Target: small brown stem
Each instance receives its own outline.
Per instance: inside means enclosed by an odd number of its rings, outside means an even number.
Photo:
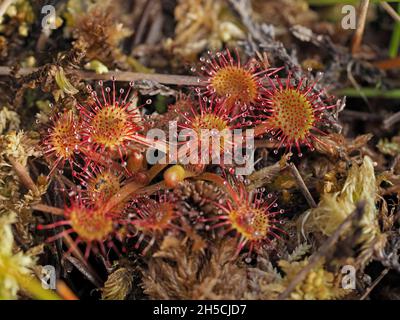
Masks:
[[[134,181],[132,181],[124,186],[114,195],[108,200],[103,209],[107,212],[111,211],[114,207],[118,206],[121,203],[125,202],[128,198],[130,196],[134,193],[140,188],[144,186]]]
[[[400,68],[400,57],[396,57],[396,58],[381,60],[374,63],[372,64],[375,66],[381,69],[387,70],[389,69]]]
[[[65,187],[66,186],[71,189],[76,188],[76,184],[75,184],[69,179],[63,175],[58,175],[60,176],[56,176],[56,178],[58,182],[60,185]]]
[[[365,28],[366,20],[369,4],[369,0],[362,0],[361,2],[360,9],[361,7],[360,12],[357,19],[358,23],[357,24],[357,28],[353,38],[352,45],[352,54],[354,55],[359,52],[364,32]]]
[[[135,193],[135,194],[140,195],[148,195],[160,190],[171,189],[166,186],[164,179],[163,181],[147,186],[138,189]],[[195,176],[196,174],[192,172],[185,170],[185,175],[184,179],[187,179]],[[167,165],[163,165],[159,164],[161,165],[154,165],[156,166],[160,166],[157,168],[157,172],[159,172]]]
[[[8,159],[11,164],[21,183],[28,189],[32,191],[35,195],[39,195],[40,193],[36,185],[30,176],[30,175],[26,167],[22,165],[13,158],[12,157],[8,157]]]
[[[165,184],[163,181],[159,183],[150,186],[146,186],[133,181],[121,188],[119,192],[112,196],[105,205],[104,208],[105,212],[111,211],[115,207],[121,203],[125,202],[131,195],[136,194],[141,194],[148,193],[152,191],[156,191],[162,189],[160,188],[165,188]],[[196,174],[186,171],[184,179],[192,177]],[[162,165],[160,165],[159,170]]]
[[[80,151],[90,158],[90,159],[103,165],[103,166],[110,167],[120,170],[124,170],[124,168],[117,162],[111,160],[111,164],[109,159],[104,156],[105,155],[100,154],[97,152],[84,148],[80,148]],[[167,145],[165,142],[159,141],[154,141],[145,137],[141,137],[139,135],[136,139],[141,142],[145,145],[149,145],[149,146],[158,150],[165,153],[167,149]]]
[[[168,164],[155,164],[149,169],[147,173],[148,181],[151,182],[162,170],[168,166]]]
[[[74,293],[66,284],[64,281],[60,280],[58,280],[57,283],[57,287],[56,289],[58,294],[65,300],[79,300],[79,299]]]
[[[38,211],[49,213],[55,215],[61,216],[64,215],[64,210],[59,208],[58,208],[43,204],[36,204],[31,206],[32,209]]]
[[[306,199],[308,203],[311,208],[315,208],[318,206],[317,205],[312,196],[303,179],[297,168],[294,163],[290,163],[290,168],[293,175],[302,193]]]
[[[84,264],[87,264],[81,252],[78,248],[74,243],[73,239],[69,236],[71,235],[66,234],[63,238],[63,241],[65,245],[69,248],[71,248],[70,250],[71,254],[75,256],[78,259]],[[70,256],[67,254],[66,254],[63,256],[67,258]]]
[[[360,203],[357,207],[339,226],[336,230],[312,256],[310,257],[309,262],[293,279],[282,293],[278,296],[278,300],[283,300],[287,298],[290,294],[296,287],[307,275],[314,267],[316,267],[321,258],[325,256],[333,245],[337,242],[343,231],[349,227],[352,223],[352,220],[356,217],[361,217],[364,211],[364,204]]]

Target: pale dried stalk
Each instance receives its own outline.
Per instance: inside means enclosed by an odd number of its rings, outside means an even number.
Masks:
[[[357,28],[355,34],[353,38],[352,47],[352,53],[353,55],[359,52],[364,32],[365,28],[366,19],[369,5],[369,0],[362,0],[361,2],[360,9],[361,7],[360,12],[357,21],[358,21],[357,26]]]
[[[398,13],[394,10],[392,6],[386,2],[381,2],[380,4],[385,11],[395,20],[400,23],[400,17]]]
[[[400,112],[397,112],[389,117],[383,121],[384,127],[385,129],[389,129],[391,127],[395,124],[399,122],[400,122]]]
[[[384,277],[390,270],[391,269],[387,268],[382,271],[382,272],[378,277],[366,291],[362,296],[360,299],[361,300],[365,300],[373,289],[375,288]]]
[[[64,214],[64,210],[59,208],[54,207],[43,204],[36,204],[31,206],[32,209],[38,211],[49,213],[54,215],[58,215],[61,216]]]
[[[315,208],[318,206],[317,205],[312,196],[304,181],[299,172],[297,168],[294,163],[290,163],[290,168],[293,175],[302,193],[306,199],[311,208]]]

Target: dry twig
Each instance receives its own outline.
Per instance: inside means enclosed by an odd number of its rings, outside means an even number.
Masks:
[[[382,272],[378,277],[372,284],[371,286],[367,288],[367,289],[360,299],[361,300],[365,300],[371,292],[379,283],[389,271],[391,269],[387,268],[382,271]]]
[[[198,84],[197,77],[180,75],[156,74],[145,73],[141,73],[126,71],[111,71],[107,73],[99,74],[94,72],[78,70],[77,75],[86,80],[108,80],[115,76],[116,81],[123,82],[146,80],[153,81],[164,84],[175,85],[184,85],[193,86]],[[39,70],[36,68],[22,68],[18,70],[17,75],[24,76],[28,75]],[[11,68],[4,66],[0,66],[0,75],[9,76],[12,72]]]
[[[386,129],[388,129],[400,121],[400,112],[396,112],[398,113],[395,113],[388,118],[383,121],[384,127]]]
[[[43,204],[36,204],[31,207],[34,210],[43,212],[48,213],[52,213],[50,214],[62,216],[64,214],[64,210],[58,208]]]
[[[10,162],[13,167],[14,170],[22,184],[28,189],[32,191],[35,195],[39,195],[39,191],[36,185],[30,176],[30,175],[27,169],[22,165],[14,159],[12,157],[8,157],[9,162]]]
[[[360,5],[360,12],[357,19],[358,23],[357,22],[357,27],[352,43],[352,53],[353,55],[359,52],[364,32],[365,28],[366,19],[369,5],[369,0],[362,0],[362,1]]]
[[[385,2],[380,2],[380,4],[385,11],[395,20],[398,22],[400,22],[400,17],[398,13],[386,2],[384,1]]]
[[[311,208],[315,208],[318,206],[317,205],[310,192],[300,174],[297,168],[294,163],[290,163],[290,168],[293,175],[300,189],[307,201]]]

